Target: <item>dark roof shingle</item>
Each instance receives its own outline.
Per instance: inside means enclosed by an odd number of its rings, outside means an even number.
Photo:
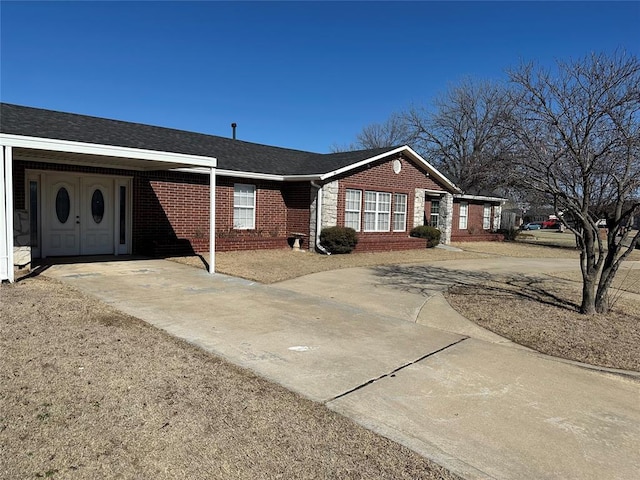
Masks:
[[[0,132],[9,134],[159,151],[202,156],[215,157],[218,161],[218,168],[233,171],[279,175],[303,175],[322,174],[337,170],[392,150],[397,147],[368,150],[323,154],[270,146],[222,137],[142,124],[16,105],[0,103]]]

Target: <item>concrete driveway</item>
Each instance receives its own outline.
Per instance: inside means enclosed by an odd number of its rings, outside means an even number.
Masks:
[[[556,259],[548,262],[514,259],[487,259],[475,261],[448,262],[427,268],[415,265],[402,276],[399,269],[358,269],[323,272],[269,287],[222,275],[210,276],[203,271],[163,260],[54,265],[45,272],[118,308],[283,385],[409,447],[467,478],[580,478],[634,478],[640,470],[640,383],[637,379],[585,369],[517,347],[476,327],[453,313],[439,293],[449,280],[469,281],[496,273],[568,268]]]

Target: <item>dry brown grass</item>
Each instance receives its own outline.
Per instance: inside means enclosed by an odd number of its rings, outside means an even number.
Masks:
[[[615,278],[611,290],[611,295],[617,295],[617,290],[640,294],[640,269],[620,269]],[[574,282],[582,282],[581,272],[569,271],[567,272],[556,272],[552,276]]]
[[[319,272],[339,269],[380,265],[433,262],[437,261],[470,258],[482,258],[487,256],[481,253],[451,251],[439,248],[390,252],[368,253],[356,253],[345,255],[333,255],[329,256],[308,252],[294,252],[290,249],[231,252],[216,253],[216,271],[222,273],[260,282],[265,284],[269,284]],[[191,256],[171,258],[171,260],[201,268],[205,268],[208,257]]]
[[[390,252],[362,253],[329,256],[308,252],[294,252],[290,249],[231,252],[216,253],[216,271],[222,273],[268,284],[274,283],[318,272],[347,268],[404,264],[421,264],[449,260],[485,258],[495,255],[531,258],[579,258],[577,251],[543,246],[504,242],[468,242],[451,244],[462,252],[436,248]],[[170,260],[204,269],[209,256],[174,257]]]
[[[578,312],[581,284],[567,282],[553,278],[523,279],[518,280],[495,281],[473,286],[452,286],[446,296],[447,300],[462,315],[483,327],[520,344],[549,355],[599,366],[636,371],[640,372],[640,304],[637,297],[617,297],[611,314],[586,316]]]
[[[0,479],[55,478],[109,478],[174,479],[235,478],[239,479],[326,478],[448,479],[456,477],[416,454],[351,422],[317,403],[313,403],[131,317],[122,314],[51,279],[36,277],[0,288]]]

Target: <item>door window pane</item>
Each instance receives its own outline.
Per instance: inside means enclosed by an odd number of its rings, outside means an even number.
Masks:
[[[126,186],[120,186],[119,191],[119,233],[120,237],[119,240],[119,244],[122,245],[126,244]]]
[[[70,199],[69,194],[66,188],[62,187],[57,192],[55,205],[56,213],[59,222],[62,224],[66,223],[69,217],[70,213]]]
[[[29,209],[30,231],[30,247],[38,247],[38,183],[35,181],[30,181],[29,186]]]
[[[105,210],[104,197],[100,189],[96,189],[93,193],[91,201],[91,210],[94,221],[97,224],[101,223],[102,219],[103,219]]]

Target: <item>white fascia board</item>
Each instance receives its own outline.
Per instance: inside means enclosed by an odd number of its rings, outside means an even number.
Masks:
[[[260,173],[241,171],[236,171],[220,169],[216,169],[216,176],[231,177],[281,182],[302,181],[309,181],[320,180],[320,175],[279,175]],[[208,174],[208,170],[195,167],[197,168],[177,168],[173,170],[188,173]]]
[[[415,158],[414,159],[422,163],[434,176],[447,185],[450,186],[453,191],[460,193],[463,191],[453,183],[448,178],[422,157],[409,146],[402,147]]]
[[[424,189],[425,193],[428,195],[443,195],[449,193],[449,192],[442,190]]]
[[[213,168],[217,166],[217,158],[168,152],[107,145],[78,142],[63,140],[5,134],[0,134],[0,144],[15,147],[93,155],[156,161],[170,163]]]
[[[346,166],[341,168],[321,175],[320,180],[324,181],[334,176],[339,175],[368,164],[376,161],[385,157],[404,151],[404,147],[400,147],[393,150],[388,151],[373,157],[368,158],[359,162],[352,164]]]
[[[339,175],[389,156],[399,153],[406,153],[426,168],[430,175],[435,177],[446,185],[450,187],[453,192],[461,192],[461,190],[452,182],[411,148],[405,145],[378,155],[330,172],[322,175],[320,179],[323,181],[334,176]]]
[[[453,197],[457,199],[468,200],[474,200],[492,202],[505,204],[509,199],[499,197],[481,196],[475,195],[457,194]]]

